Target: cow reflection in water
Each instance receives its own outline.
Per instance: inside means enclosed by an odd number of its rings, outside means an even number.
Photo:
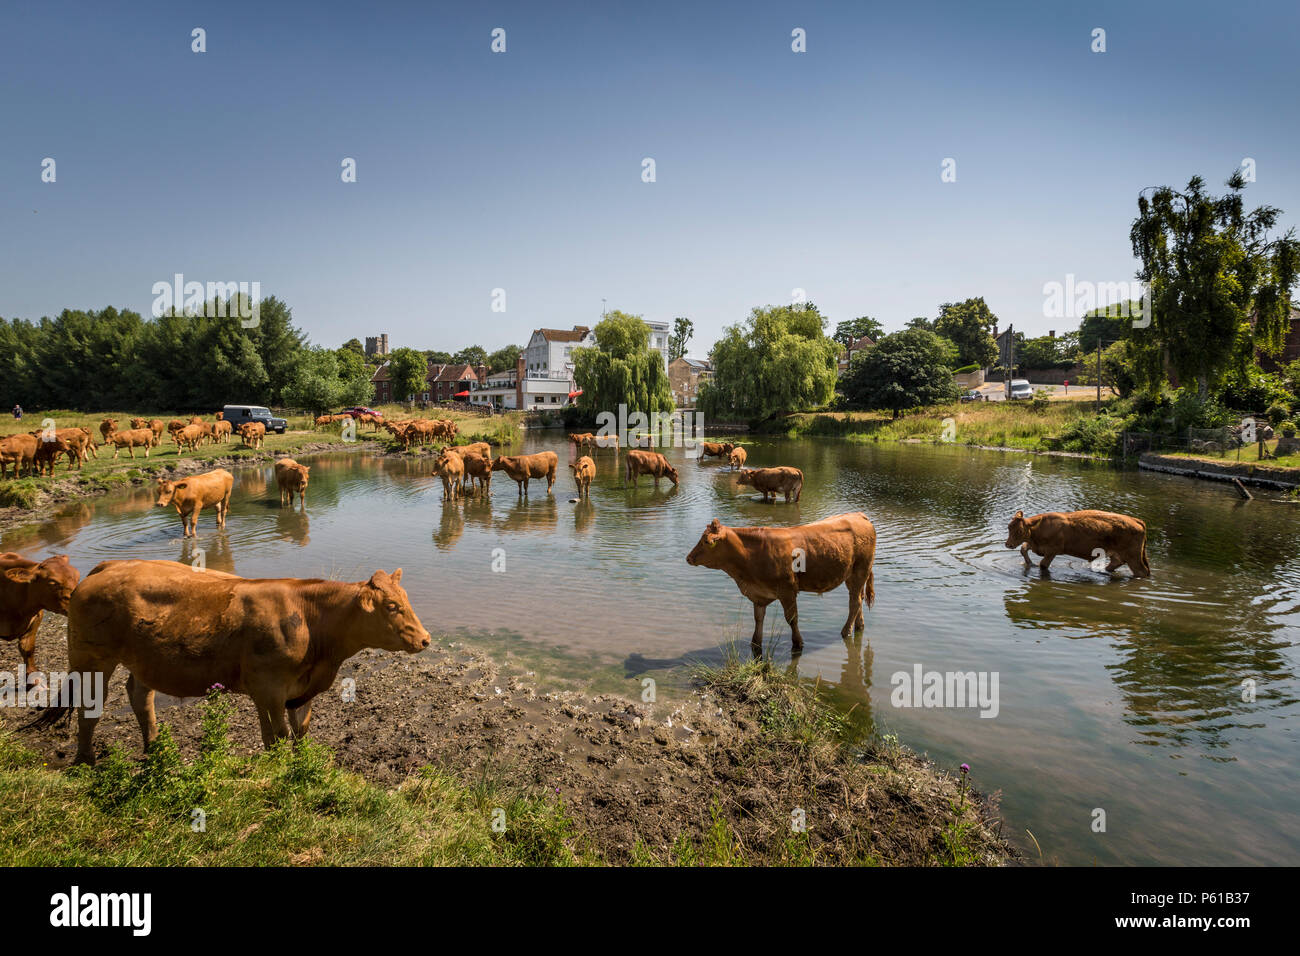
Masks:
[[[536,500],[518,499],[497,523],[498,530],[511,532],[520,531],[554,530],[558,525],[558,504],[553,494],[543,498],[539,496]]]
[[[574,506],[574,525],[576,533],[583,534],[590,532],[594,519],[595,511],[590,499],[583,497]]]
[[[229,573],[236,573],[228,532],[221,530],[201,539],[197,537],[178,539],[172,539],[181,543],[181,554],[176,560],[183,564],[189,564],[197,570],[211,569]]]
[[[309,517],[305,510],[300,509],[296,510],[282,509],[277,513],[276,520],[277,533],[283,540],[292,541],[301,546],[309,544]]]
[[[433,538],[435,545],[439,550],[446,551],[451,550],[464,533],[465,523],[465,518],[460,500],[454,499],[448,499],[443,501],[438,526],[433,533]]]

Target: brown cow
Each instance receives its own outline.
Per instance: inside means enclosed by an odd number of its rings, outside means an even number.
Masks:
[[[221,419],[213,423],[213,428],[214,440],[218,440],[224,443],[228,442],[232,435],[232,426],[230,422]]]
[[[131,418],[131,425],[132,429],[139,429],[146,428],[150,426],[149,420],[142,418]]]
[[[449,499],[460,498],[465,476],[465,463],[463,458],[453,450],[443,450],[435,462],[433,467],[434,473],[441,476],[444,486],[444,498]]]
[[[728,457],[735,446],[733,443],[717,443],[704,441],[706,442],[700,442],[699,446],[701,451],[700,458],[715,457],[725,459]]]
[[[1039,568],[1046,573],[1053,559],[1062,554],[1090,561],[1103,557],[1109,558],[1105,570],[1112,573],[1125,563],[1135,577],[1150,577],[1150,568],[1146,552],[1146,526],[1143,521],[1129,516],[1097,510],[1067,512],[1048,512],[1025,518],[1022,511],[1017,511],[1009,525],[1007,548],[1019,547],[1026,566],[1030,565],[1029,551],[1042,555]]]
[[[510,456],[499,456],[492,464],[492,471],[505,471],[510,478],[516,481],[520,495],[527,496],[529,480],[535,478],[545,478],[547,482],[547,494],[551,493],[558,465],[558,457],[555,452],[547,451],[534,454]]]
[[[53,477],[55,465],[60,455],[66,454],[68,458],[68,469],[71,470],[74,459],[80,466],[80,460],[75,451],[63,438],[55,436],[50,438],[42,437],[38,438],[38,444],[34,459],[37,476],[43,475],[48,468],[49,476]]]
[[[100,422],[99,428],[105,444],[109,439],[109,434],[115,430],[118,420],[107,418]]]
[[[8,464],[14,464],[14,478],[19,477],[24,467],[30,472],[35,468],[39,439],[32,434],[17,434],[0,439],[0,479],[4,479]]]
[[[202,439],[204,434],[200,426],[196,425],[186,425],[170,433],[178,448],[178,455],[187,448],[195,452]]]
[[[38,563],[27,559],[14,552],[0,553],[0,640],[17,640],[22,663],[28,673],[28,685],[34,684],[36,637],[45,610],[67,615],[69,598],[80,580],[80,573],[68,563],[67,555],[52,556]]]
[[[569,440],[573,442],[577,451],[581,453],[586,449],[595,449],[596,436],[592,433],[573,433],[568,436]]]
[[[152,419],[147,423],[147,427],[154,431],[156,440],[154,444],[158,444],[161,440],[161,436],[165,429],[164,423],[159,419]]]
[[[464,458],[473,455],[490,458],[491,456],[491,445],[486,442],[480,441],[469,444],[457,446],[443,446],[439,449],[439,453],[446,451],[452,451]]]
[[[729,453],[729,463],[733,471],[743,467],[747,458],[747,452],[745,448],[736,445]]]
[[[202,696],[216,685],[253,698],[266,748],[290,734],[301,738],[309,728],[312,698],[332,686],[341,663],[366,647],[418,654],[432,638],[420,622],[400,584],[402,572],[376,571],[367,582],[350,583],[313,579],[247,579],[213,570],[197,571],[190,565],[167,561],[103,561],[83,580],[69,604],[68,655],[70,672],[87,674],[106,685],[119,664],[131,672],[126,686],[147,750],[157,737],[154,691],[178,697]],[[93,735],[99,718],[80,708],[76,763],[94,763]],[[49,708],[40,722],[57,722],[67,708]]]
[[[490,457],[486,455],[467,455],[463,459],[465,474],[464,481],[472,486],[472,490],[476,489],[478,493],[484,496],[490,496],[490,487],[492,472],[492,462]]]
[[[141,428],[110,432],[108,439],[114,446],[114,452],[113,459],[117,458],[121,448],[127,447],[130,457],[134,458],[134,447],[143,447],[145,451],[145,458],[149,457],[149,449],[157,442],[153,431],[148,428]]]
[[[577,462],[569,464],[571,470],[578,489],[579,498],[589,498],[589,487],[596,474],[595,463],[590,456],[582,456]]]
[[[678,472],[661,453],[632,449],[626,454],[626,477],[635,487],[642,473],[653,475],[656,490],[661,477],[668,477],[675,487],[678,483]]]
[[[762,493],[764,502],[773,501],[776,494],[783,494],[785,502],[789,503],[793,493],[795,503],[800,500],[804,476],[800,469],[786,466],[758,469],[742,469],[737,476],[737,484],[751,486]]]
[[[755,625],[751,642],[755,655],[761,654],[763,624],[768,603],[779,600],[791,630],[793,648],[798,652],[804,643],[798,626],[797,594],[803,590],[823,594],[846,583],[849,593],[849,616],[841,632],[842,638],[864,627],[863,601],[869,609],[874,604],[874,562],[876,535],[873,524],[863,512],[841,514],[810,524],[787,528],[727,527],[714,518],[687,557],[687,564],[723,570],[735,581],[741,593],[753,603]]]
[[[245,422],[239,426],[238,430],[245,446],[251,446],[257,448],[263,447],[265,432],[265,425],[261,422]]]
[[[220,421],[224,420],[224,411],[219,411],[215,413],[214,418],[216,421]]]
[[[69,448],[76,456],[78,469],[93,453],[96,458],[95,445],[89,432],[86,428],[74,427],[63,429],[56,429],[55,435],[64,441]],[[69,468],[73,467],[71,454],[69,460]],[[38,431],[33,433],[39,437],[42,433]]]
[[[280,492],[281,506],[287,504],[292,508],[296,491],[301,507],[305,508],[305,495],[309,482],[310,466],[301,465],[291,458],[281,458],[274,463],[274,473]]]
[[[203,419],[199,416],[196,415],[191,417],[189,424],[193,424],[195,425],[203,423]]]
[[[162,507],[173,504],[183,522],[183,537],[196,536],[198,515],[204,505],[214,505],[216,512],[218,529],[225,527],[233,481],[231,473],[223,469],[216,469],[209,472],[193,475],[177,481],[159,479],[157,483],[159,495],[156,505]]]

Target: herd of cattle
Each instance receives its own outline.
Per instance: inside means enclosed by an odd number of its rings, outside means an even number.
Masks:
[[[265,745],[307,733],[313,698],[331,687],[343,662],[366,647],[418,654],[431,641],[401,585],[402,570],[375,572],[367,582],[347,583],[314,579],[251,579],[171,561],[115,560],[101,562],[83,579],[64,554],[36,562],[11,551],[0,555],[0,639],[16,640],[28,675],[36,674],[36,635],[45,610],[68,616],[68,673],[107,682],[120,664],[129,672],[127,691],[147,748],[157,736],[154,691],[180,697],[201,696],[216,684],[253,698]],[[766,607],[780,601],[796,653],[803,648],[796,601],[800,592],[825,593],[846,585],[850,604],[841,636],[864,629],[864,608],[874,605],[875,526],[865,514],[855,511],[792,527],[729,527],[714,518],[686,557],[687,564],[725,571],[754,609],[753,651],[760,654]],[[1150,577],[1144,522],[1104,511],[1051,512],[1028,517],[1018,510],[1008,526],[1007,548],[1018,548],[1027,567],[1030,552],[1040,555],[1043,573],[1059,554],[1093,561],[1104,555],[1109,573],[1126,564],[1135,577]],[[489,493],[492,473],[503,470],[526,496],[530,480],[543,479],[550,494],[559,462],[556,452],[492,457],[487,442],[441,447],[433,464],[447,499]],[[230,471],[219,469],[181,479],[159,480],[157,505],[175,507],[187,537],[194,535],[201,509],[213,506],[218,527],[224,528],[234,481]],[[756,488],[767,502],[782,493],[787,502],[800,500],[804,474],[792,467],[747,469],[747,450],[735,444],[703,442],[699,456],[728,460],[739,484]],[[620,443],[587,433],[571,435],[578,459],[569,465],[580,497],[587,497],[596,474],[595,450],[612,447],[617,458]],[[72,706],[79,708],[77,763],[94,762],[95,710],[59,697],[34,722],[44,726],[59,720]],[[273,464],[282,504],[304,506],[310,467],[284,457]],[[634,485],[641,474],[679,482],[679,471],[658,452],[628,448],[624,475]],[[229,423],[195,420],[171,430],[178,446],[230,437]],[[434,440],[428,425],[390,423],[411,441]],[[134,420],[130,431],[160,437],[162,421]],[[455,423],[438,429],[438,437],[455,438]],[[103,436],[125,435],[106,419]],[[115,446],[131,448],[133,439],[124,439]]]

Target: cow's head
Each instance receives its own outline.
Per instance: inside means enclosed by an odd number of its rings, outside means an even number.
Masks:
[[[718,546],[725,541],[727,529],[715,518],[710,523],[695,546],[687,556],[686,560],[689,565],[716,568],[721,566],[721,557]]]
[[[1029,541],[1031,528],[1028,521],[1024,518],[1023,511],[1017,511],[1008,527],[1008,537],[1005,545],[1008,549],[1017,547]]]
[[[70,597],[80,580],[80,572],[70,565],[66,555],[58,555],[48,558],[31,568],[11,568],[4,573],[10,581],[28,586],[28,595],[32,602],[44,609],[67,615]]]
[[[507,466],[510,462],[509,456],[499,456],[494,460],[492,461],[491,468],[492,471],[497,471],[506,470]]]
[[[678,485],[679,475],[677,469],[673,466],[665,461],[664,474],[667,477],[671,480],[674,486]]]
[[[404,650],[414,655],[430,645],[431,636],[421,623],[410,604],[407,593],[400,585],[403,570],[399,568],[391,574],[378,569],[368,581],[360,585],[359,604],[366,626],[367,646],[390,650]]]
[[[753,485],[753,469],[741,469],[736,476],[737,483],[740,485]]]
[[[159,496],[155,506],[168,506],[172,501],[176,490],[184,486],[184,482],[178,482],[161,478],[157,480],[157,487]]]
[[[734,443],[727,442],[722,444],[722,449],[725,454],[729,455],[733,451],[736,446]]]
[[[300,476],[300,488],[303,492],[308,488],[309,482],[309,476],[310,466],[304,466],[299,464],[296,469],[296,470]]]

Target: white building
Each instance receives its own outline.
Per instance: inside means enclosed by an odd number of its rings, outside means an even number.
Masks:
[[[524,376],[522,383],[522,406],[525,410],[540,409],[559,409],[570,401],[571,393],[575,392],[573,350],[580,347],[595,347],[596,341],[593,330],[585,326],[575,326],[572,330],[536,329],[523,352]]]
[[[469,400],[471,404],[485,406],[490,405],[499,411],[518,408],[518,377],[516,368],[489,374],[484,381],[473,383],[470,388],[471,394]]]
[[[672,329],[668,322],[652,321],[644,321],[650,329],[649,347],[660,352],[664,362],[664,368],[666,373],[669,362],[669,341]]]

